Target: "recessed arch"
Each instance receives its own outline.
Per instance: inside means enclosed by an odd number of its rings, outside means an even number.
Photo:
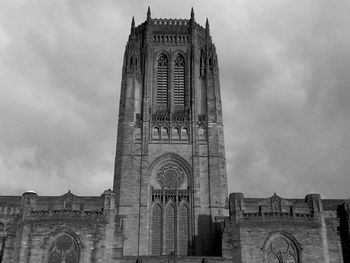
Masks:
[[[190,165],[184,158],[179,155],[172,153],[165,153],[157,158],[150,164],[149,168],[149,172],[152,176],[152,173],[164,164],[168,162],[173,162],[179,165],[184,170],[187,175],[190,186],[192,186],[192,183],[193,179],[191,170],[192,170],[191,166]]]
[[[185,105],[185,58],[182,54],[178,53],[174,58],[173,63],[173,72],[174,92],[174,105],[180,107],[184,107]]]
[[[286,232],[282,231],[277,231],[270,234],[266,239],[262,247],[263,252],[264,256],[264,263],[284,262],[293,263],[300,263],[300,259],[301,247],[295,238],[290,234]]]
[[[161,204],[157,201],[152,205],[152,221],[151,219],[152,225],[151,227],[152,231],[151,235],[152,249],[152,255],[159,255],[161,254],[162,234],[162,214],[163,216],[162,208]]]
[[[163,53],[162,53],[157,57],[156,64],[156,103],[161,106],[167,108],[168,102],[168,82],[169,82],[168,78],[169,78],[168,74],[169,60],[168,56]]]
[[[59,263],[63,262],[72,263],[78,263],[80,255],[80,242],[72,235],[66,231],[58,234],[53,237],[52,238],[48,248],[47,259],[45,262],[50,263]]]

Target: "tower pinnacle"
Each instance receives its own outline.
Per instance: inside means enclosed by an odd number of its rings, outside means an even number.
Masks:
[[[135,21],[133,16],[132,18],[131,27],[131,31],[133,31],[135,27]]]
[[[210,33],[210,31],[208,18],[206,18],[206,29],[208,36]]]
[[[150,6],[148,6],[147,15],[147,20],[150,19],[151,19],[151,13]]]
[[[194,18],[194,10],[192,6],[191,11],[191,20],[194,20],[195,16]]]

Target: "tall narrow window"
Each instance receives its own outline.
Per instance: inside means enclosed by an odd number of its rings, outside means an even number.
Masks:
[[[152,255],[160,255],[161,251],[161,244],[162,224],[162,215],[161,208],[159,204],[157,204],[153,207],[153,211],[152,230]]]
[[[178,227],[179,229],[178,252],[181,255],[187,255],[188,253],[188,243],[189,237],[188,239],[189,231],[189,216],[188,209],[186,205],[182,204],[179,210],[179,218]]]
[[[170,204],[166,207],[165,224],[165,254],[167,254],[167,255],[174,251],[175,233],[174,234],[175,228],[175,207],[171,204]]]
[[[184,60],[183,56],[179,55],[178,55],[175,60],[174,67],[174,102],[175,106],[184,106],[185,102],[185,79],[184,74],[185,76]]]
[[[157,104],[165,106],[167,106],[168,100],[168,61],[166,56],[165,55],[161,55],[158,60],[157,65],[157,87],[156,98]]]

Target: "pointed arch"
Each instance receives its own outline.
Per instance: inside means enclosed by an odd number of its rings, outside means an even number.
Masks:
[[[174,64],[174,105],[177,106],[184,106],[185,104],[185,60],[183,56],[184,55],[179,54],[175,57]]]
[[[159,255],[161,254],[162,234],[162,210],[161,206],[158,202],[153,205],[152,212],[152,238],[151,236],[152,244],[152,255]]]
[[[189,209],[187,204],[183,202],[179,207],[179,210],[178,215],[179,213],[178,226],[179,230],[178,231],[179,233],[178,250],[179,255],[188,255],[188,251],[189,233]]]
[[[174,251],[175,247],[174,248],[175,236],[175,205],[171,202],[169,202],[167,206],[165,208],[165,254],[167,255]]]
[[[168,59],[166,55],[161,53],[157,61],[157,70],[156,77],[157,75],[156,82],[156,101],[158,105],[164,106],[166,107],[168,103]]]
[[[283,231],[278,231],[270,234],[265,241],[262,248],[264,253],[264,263],[284,262],[293,263],[300,263],[300,256],[301,248],[299,244],[293,236]]]
[[[169,162],[173,162],[179,165],[185,172],[188,177],[188,181],[189,187],[192,187],[193,181],[192,174],[192,170],[191,166],[186,159],[185,159],[181,156],[174,153],[172,153],[168,152],[160,156],[153,161],[149,167],[149,170],[150,174],[158,169],[164,164]]]
[[[63,262],[70,263],[78,263],[79,261],[79,245],[77,241],[73,236],[66,232],[63,232],[55,237],[51,245],[48,256],[47,262],[50,263],[59,263]]]

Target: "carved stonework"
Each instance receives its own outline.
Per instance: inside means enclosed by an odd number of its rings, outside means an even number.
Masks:
[[[264,263],[299,263],[299,250],[296,244],[290,237],[281,233],[273,233],[265,242],[263,249],[264,251]]]
[[[159,170],[157,174],[157,180],[159,184],[162,188],[172,189],[179,188],[183,185],[185,179],[185,175],[181,168],[178,165],[174,164],[164,164]]]
[[[266,199],[261,201],[259,204],[259,205],[263,211],[268,212],[277,212],[290,211],[290,208],[293,204],[290,202],[282,198],[275,193],[274,194],[274,195],[269,198]]]

